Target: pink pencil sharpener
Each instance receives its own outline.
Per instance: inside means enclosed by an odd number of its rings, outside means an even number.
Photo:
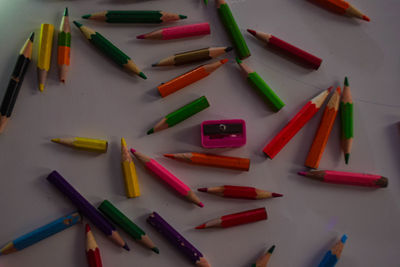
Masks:
[[[236,147],[240,147],[246,144],[246,128],[245,121],[241,119],[234,119],[232,120],[213,120],[205,121],[201,123],[201,143],[204,148],[217,148]]]

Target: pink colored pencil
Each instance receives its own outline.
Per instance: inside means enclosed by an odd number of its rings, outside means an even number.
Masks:
[[[210,26],[208,22],[202,23],[186,25],[170,27],[164,28],[148,33],[137,36],[137,39],[147,39],[166,40],[183,38],[197,36],[210,34]]]
[[[153,159],[139,152],[132,148],[130,150],[135,157],[144,164],[147,168],[181,195],[186,197],[190,201],[196,204],[201,207],[204,207],[204,205],[193,191],[185,184],[174,175],[156,161]]]
[[[378,175],[359,173],[344,172],[325,170],[327,171],[316,171],[300,172],[297,174],[313,179],[321,181],[327,183],[339,184],[359,186],[379,188],[388,187],[388,178]]]

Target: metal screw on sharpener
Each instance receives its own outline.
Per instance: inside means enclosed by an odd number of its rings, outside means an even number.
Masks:
[[[225,124],[221,124],[220,123],[219,128],[221,131],[226,131],[226,127],[227,128]]]

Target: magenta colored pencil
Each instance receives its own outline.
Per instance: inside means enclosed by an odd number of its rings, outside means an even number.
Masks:
[[[186,25],[164,28],[148,33],[137,36],[137,39],[147,39],[166,40],[183,38],[197,36],[210,34],[210,26],[208,22],[202,23]]]

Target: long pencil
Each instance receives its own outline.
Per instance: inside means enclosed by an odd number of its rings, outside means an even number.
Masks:
[[[315,97],[309,101],[307,103],[288,123],[264,148],[263,151],[269,158],[273,159],[281,150],[297,133],[317,112],[320,108],[324,102],[331,90],[331,88],[328,88]]]
[[[263,199],[280,197],[284,196],[281,194],[267,191],[252,187],[240,186],[225,185],[223,186],[214,187],[206,188],[198,188],[198,191],[208,193],[227,198],[231,198],[252,199],[256,200],[259,199]]]
[[[51,139],[52,142],[81,150],[85,150],[87,151],[103,153],[107,152],[108,146],[108,141],[104,140],[90,138],[78,137],[74,137],[70,138],[55,138]]]
[[[148,79],[145,75],[138,67],[129,56],[128,56],[122,51],[113,44],[107,39],[99,33],[94,31],[94,30],[75,21],[73,22],[80,30],[86,38],[104,54],[110,58],[116,63],[128,71],[137,75],[144,79]]]
[[[187,16],[178,14],[170,13],[162,11],[144,10],[109,10],[107,11],[100,12],[84,15],[81,17],[85,19],[107,22],[110,23],[158,23],[169,22],[188,18]]]
[[[332,95],[325,108],[324,113],[317,131],[316,132],[314,139],[309,151],[305,164],[306,167],[317,169],[319,166],[325,147],[327,143],[337,115],[339,107],[340,99],[340,92],[341,90],[339,86]]]
[[[164,28],[157,30],[144,34],[139,35],[135,38],[140,39],[166,40],[177,39],[198,36],[210,34],[211,30],[210,31],[210,26],[208,22],[204,22],[206,23],[201,23],[177,26]]]
[[[1,248],[0,249],[0,255],[10,254],[14,252],[19,251],[36,243],[59,232],[68,228],[76,224],[81,221],[81,217],[78,212],[74,212],[69,214],[51,222],[24,235],[10,242]]]
[[[165,66],[173,66],[171,65],[177,66],[185,64],[194,62],[203,61],[215,58],[228,52],[232,50],[232,47],[208,47],[210,48],[205,48],[184,52],[172,55],[163,59],[156,63],[152,64],[152,67]]]
[[[341,114],[342,134],[342,146],[344,154],[345,163],[348,164],[352,147],[354,135],[354,110],[352,97],[349,85],[348,79],[349,78],[345,77],[344,86],[342,97],[340,105]]]
[[[58,63],[60,71],[60,81],[65,83],[66,79],[68,70],[70,63],[70,55],[71,39],[70,26],[69,19],[68,8],[65,8],[64,14],[61,22],[60,29],[58,37]]]
[[[347,235],[343,235],[341,239],[325,254],[323,259],[322,260],[319,264],[318,267],[334,267],[340,258],[345,244],[347,240]]]
[[[121,237],[112,224],[91,204],[70,184],[56,171],[53,171],[48,175],[47,180],[51,183],[71,201],[85,217],[91,221],[91,222],[117,245],[129,251],[130,250],[127,244]]]
[[[177,77],[167,82],[161,84],[157,88],[161,96],[165,97],[183,88],[204,78],[208,76],[228,61],[228,59],[224,59],[200,66]]]
[[[163,156],[174,159],[185,162],[192,163],[198,165],[217,167],[243,171],[248,171],[250,167],[250,159],[247,158],[231,157],[217,155],[200,153],[192,152],[187,153],[167,154]]]
[[[176,192],[185,197],[191,202],[201,207],[204,207],[204,205],[197,196],[190,188],[174,175],[169,171],[153,159],[139,152],[132,148],[130,150],[141,163],[150,171],[176,191]]]
[[[153,133],[158,132],[173,126],[192,116],[201,111],[209,107],[210,105],[206,97],[203,96],[199,98],[182,107],[167,115],[161,120],[151,129],[147,133],[148,135]]]
[[[90,224],[86,224],[85,231],[86,229],[86,255],[89,267],[103,267],[102,263],[100,251],[96,241],[89,225]]]
[[[267,267],[269,261],[275,248],[275,245],[274,245],[270,247],[268,251],[257,260],[255,264],[252,265],[252,267]]]
[[[51,63],[52,46],[53,42],[54,26],[50,24],[41,24],[40,38],[39,49],[37,66],[38,74],[39,90],[43,93],[44,89]]]
[[[370,18],[364,14],[362,12],[346,1],[342,0],[309,0],[329,10],[338,14],[345,15],[352,17],[355,17],[369,22]]]
[[[137,175],[134,163],[133,162],[131,155],[129,153],[126,142],[124,138],[121,138],[121,164],[124,178],[126,193],[127,198],[132,198],[140,196],[140,189]]]
[[[8,121],[11,116],[14,107],[21,87],[24,79],[25,74],[31,61],[33,44],[34,37],[34,33],[31,33],[30,37],[28,38],[20,51],[10,79],[4,96],[0,108],[0,132],[1,134],[4,130]]]

